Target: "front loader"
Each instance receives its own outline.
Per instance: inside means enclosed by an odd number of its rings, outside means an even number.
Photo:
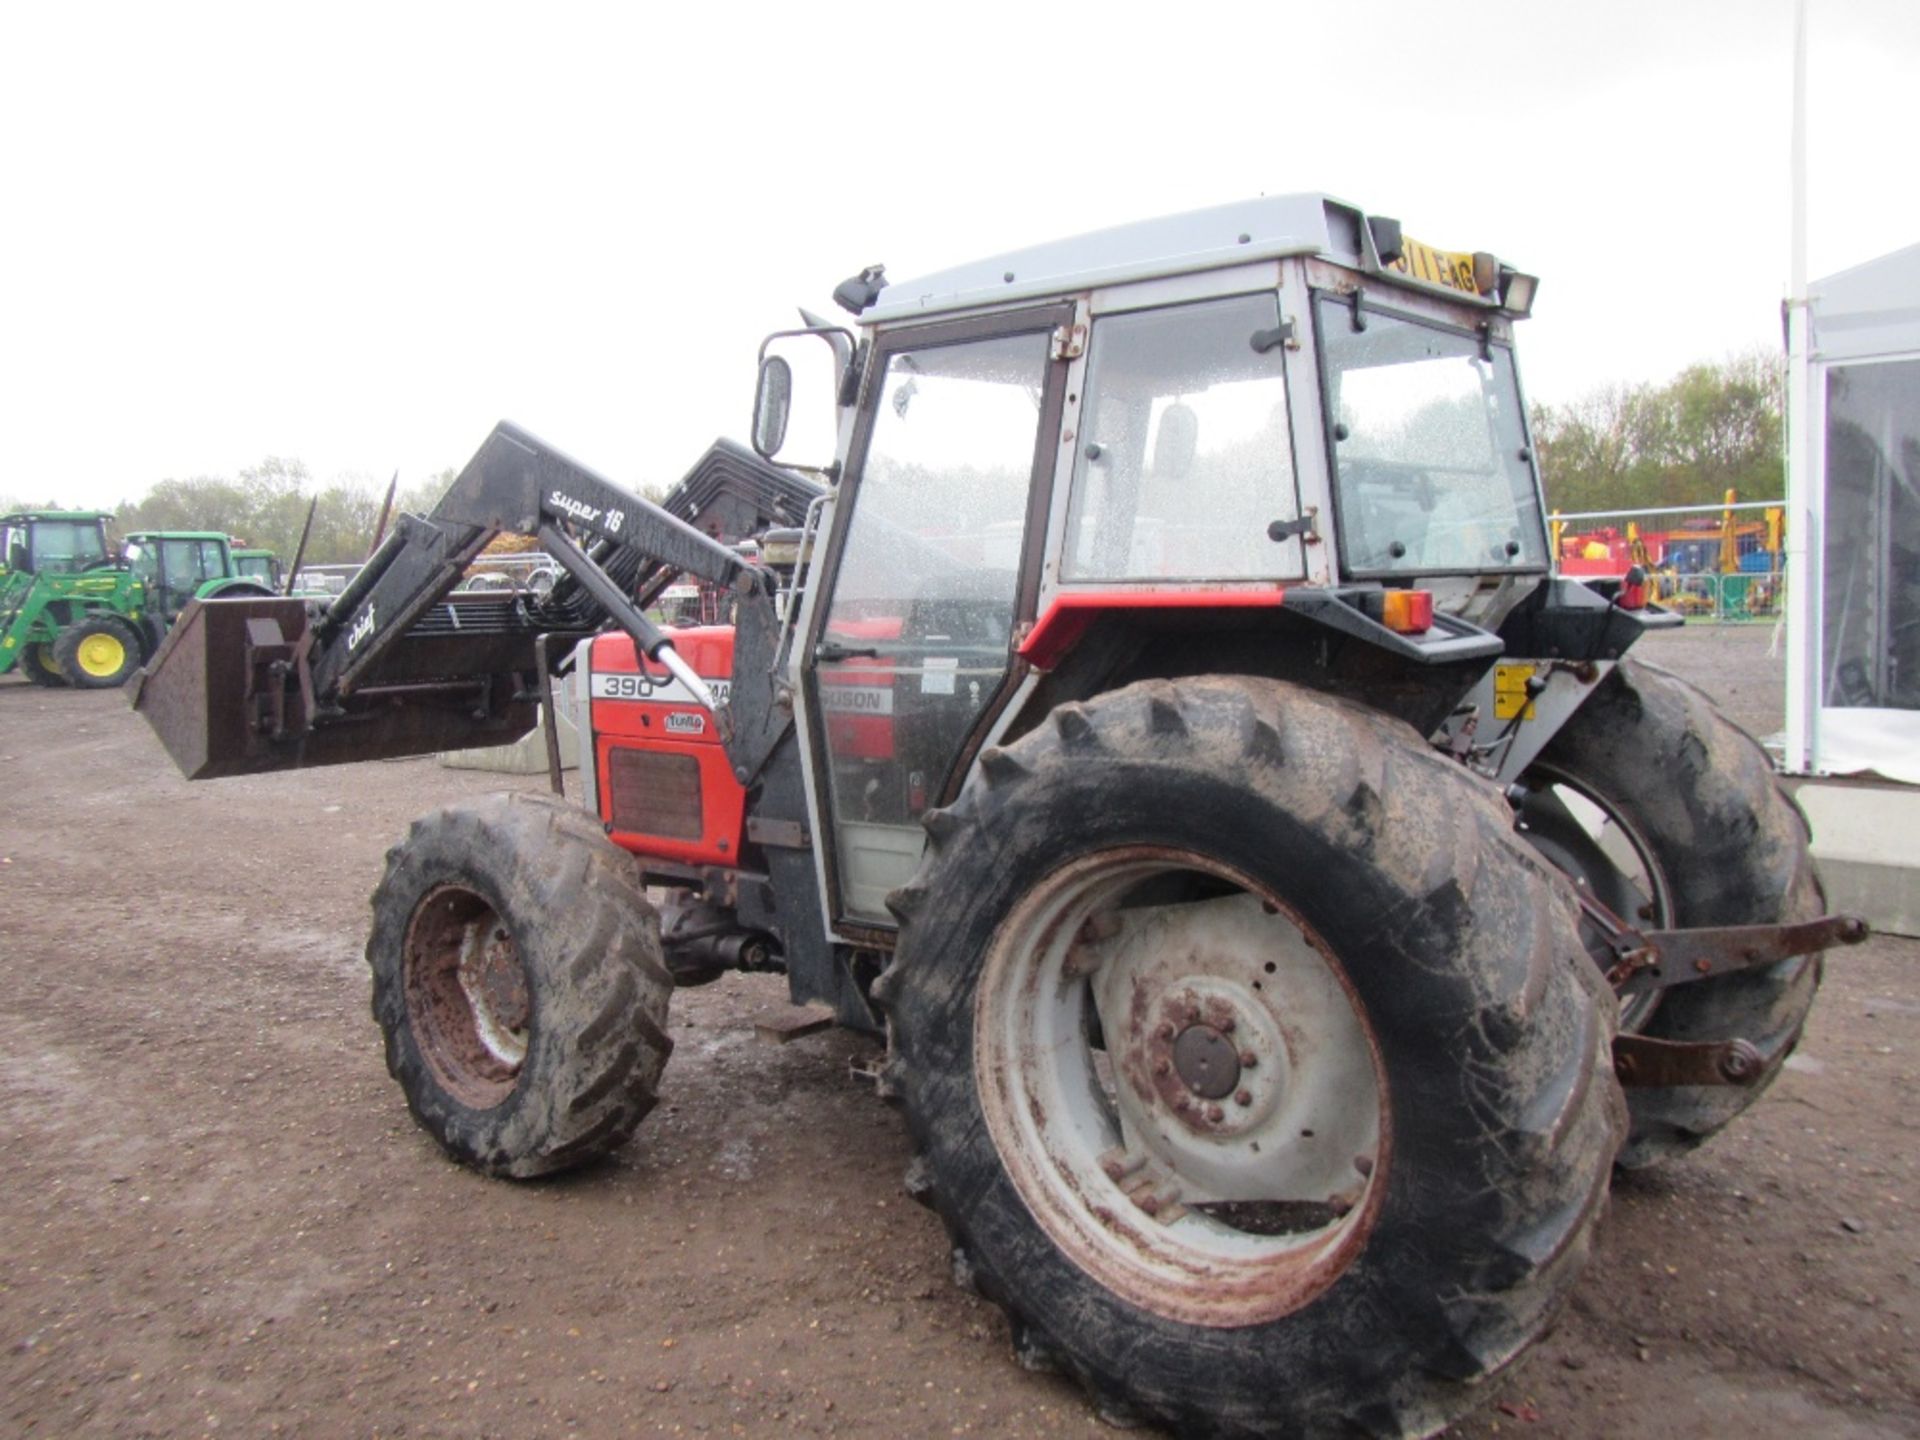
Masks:
[[[906,1182],[952,1232],[956,1274],[1006,1309],[1020,1358],[1071,1373],[1105,1411],[1204,1436],[1432,1433],[1548,1325],[1586,1258],[1615,1164],[1643,1166],[1700,1144],[1756,1098],[1796,1043],[1820,976],[1819,952],[1865,935],[1857,920],[1824,914],[1802,822],[1758,748],[1687,684],[1627,654],[1661,613],[1636,575],[1591,588],[1555,576],[1512,342],[1536,283],[1489,254],[1439,251],[1338,200],[1295,195],[1176,216],[1014,253],[899,285],[868,269],[835,292],[859,333],[812,320],[764,347],[751,453],[721,444],[695,472],[764,502],[717,540],[689,503],[657,507],[502,423],[429,517],[406,516],[340,598],[203,603],[187,611],[134,698],[192,778],[492,744],[527,733],[556,673],[575,671],[583,795],[505,795],[425,815],[389,856],[367,949],[388,1062],[418,1120],[454,1158],[489,1173],[526,1178],[580,1164],[623,1143],[655,1100],[672,990],[735,969],[784,971],[792,995],[888,1042],[879,1090],[905,1112],[917,1152]],[[467,564],[501,530],[534,536],[565,574],[546,597],[451,594]],[[828,369],[838,445],[817,486],[781,465],[798,353]],[[726,623],[663,628],[646,614],[670,584],[725,598]]]

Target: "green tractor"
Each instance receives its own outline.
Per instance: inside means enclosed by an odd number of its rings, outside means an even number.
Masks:
[[[0,540],[6,563],[0,571],[0,675],[18,665],[30,682],[104,689],[122,684],[157,648],[175,618],[191,599],[221,596],[271,596],[272,586],[238,570],[228,537],[217,532],[138,532],[128,536],[117,559],[108,551],[105,532],[109,513],[47,510],[0,516]]]
[[[236,545],[230,550],[236,575],[258,582],[274,594],[280,594],[285,588],[285,578],[277,555],[271,549],[243,548]]]
[[[139,637],[147,603],[139,581],[115,565],[106,545],[105,526],[112,517],[102,512],[43,510],[0,516],[0,675],[18,666],[29,681],[50,687],[73,683],[121,683],[141,659]],[[98,682],[92,676],[113,671],[122,666],[115,678]]]
[[[140,531],[127,534],[121,548],[120,566],[144,588],[146,605],[140,633],[141,654],[126,673],[100,683],[118,685],[155,650],[186,606],[195,599],[250,597],[271,597],[278,592],[270,577],[278,562],[269,551],[244,552],[250,556],[265,556],[271,565],[266,576],[241,565],[242,552],[235,550],[228,535],[215,531]]]

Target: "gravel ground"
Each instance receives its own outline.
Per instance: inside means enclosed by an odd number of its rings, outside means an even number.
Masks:
[[[451,1165],[412,1123],[383,1066],[359,950],[382,853],[418,811],[503,784],[500,777],[409,761],[187,786],[118,694],[46,691],[0,678],[0,1237],[0,1433],[11,1436],[620,1437],[636,1435],[1043,1436],[1104,1434],[1071,1385],[1014,1366],[997,1311],[951,1285],[940,1227],[899,1188],[907,1144],[896,1118],[847,1072],[872,1046],[838,1031],[776,1048],[752,1039],[750,1018],[785,998],[777,979],[737,977],[677,996],[664,1102],[625,1151],[582,1175],[529,1186],[486,1181]],[[1920,1434],[1915,1113],[1920,1030],[1914,942],[1880,939],[1837,959],[1793,1068],[1755,1110],[1705,1152],[1618,1184],[1593,1264],[1556,1330],[1456,1428],[1464,1436],[1887,1436]],[[1778,729],[1780,668],[1765,631],[1698,628],[1651,642],[1647,653],[1712,688],[1751,729]]]

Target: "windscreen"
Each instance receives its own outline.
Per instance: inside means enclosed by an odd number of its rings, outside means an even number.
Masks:
[[[104,545],[98,526],[91,523],[63,521],[35,521],[32,527],[33,564],[36,571],[58,573],[79,571],[106,558]]]
[[[1547,544],[1510,347],[1463,332],[1353,305],[1344,299],[1322,296],[1318,303],[1319,332],[1325,356],[1329,417],[1344,567],[1350,575],[1425,575],[1545,568]]]

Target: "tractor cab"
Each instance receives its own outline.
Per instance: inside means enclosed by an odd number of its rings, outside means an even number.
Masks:
[[[1166,670],[1203,662],[1289,675],[1325,645],[1294,643],[1329,631],[1356,641],[1311,678],[1320,688],[1361,692],[1378,705],[1386,669],[1409,671],[1392,706],[1424,732],[1437,728],[1504,647],[1497,628],[1550,579],[1546,517],[1513,352],[1513,325],[1530,311],[1536,281],[1486,253],[1445,252],[1405,236],[1399,224],[1322,196],[1289,196],[1155,220],[1004,255],[900,284],[871,269],[836,292],[862,335],[817,325],[764,347],[755,443],[783,464],[793,363],[810,340],[826,339],[838,365],[837,488],[819,525],[827,540],[802,602],[798,716],[818,776],[821,884],[848,939],[892,931],[884,899],[912,876],[925,849],[922,815],[952,801],[977,755],[1060,697],[1109,685],[1126,664]]]
[[[76,574],[105,563],[109,557],[104,526],[113,517],[101,512],[41,511],[18,513],[0,517],[0,569],[19,574]]]
[[[242,548],[236,546],[230,550],[235,575],[252,580],[277,594],[284,588],[284,578],[278,556],[270,549]]]
[[[163,633],[192,600],[229,596],[266,596],[274,593],[271,584],[239,570],[229,537],[219,532],[174,531],[144,532],[128,534],[121,550],[121,561],[145,587],[149,608]]]

